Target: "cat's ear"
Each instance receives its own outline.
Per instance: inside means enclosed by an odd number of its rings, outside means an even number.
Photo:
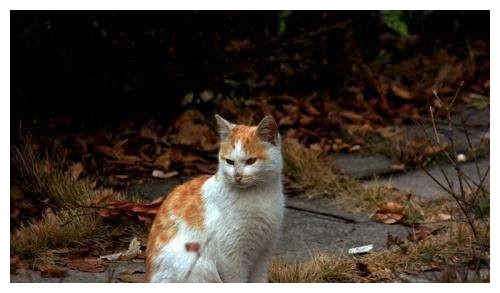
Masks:
[[[278,127],[276,122],[272,116],[270,115],[266,115],[258,125],[257,128],[257,133],[259,137],[261,140],[272,144],[276,146],[277,145],[278,135]]]
[[[234,126],[235,125],[231,123],[226,120],[219,115],[217,114],[215,114],[216,122],[217,120],[218,129],[221,140],[225,140],[230,134],[232,129]]]

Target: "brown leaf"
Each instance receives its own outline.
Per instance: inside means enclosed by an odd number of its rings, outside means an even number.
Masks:
[[[300,115],[300,118],[299,123],[303,126],[310,126],[308,125],[314,124],[313,123],[315,119],[314,117],[306,115]]]
[[[14,274],[16,273],[18,269],[27,269],[30,267],[29,263],[25,260],[20,259],[18,256],[11,256],[10,259],[10,271],[13,275]]]
[[[280,119],[278,124],[281,126],[291,126],[295,124],[296,123],[296,119],[295,119],[290,115],[285,115]]]
[[[219,110],[222,115],[232,115],[234,116],[238,114],[239,112],[238,108],[236,106],[233,101],[234,100],[227,99],[223,99],[220,104],[220,110]]]
[[[442,152],[445,150],[445,147],[441,146],[427,146],[424,150],[423,152],[425,156],[433,156]]]
[[[191,163],[197,161],[205,161],[203,158],[192,153],[181,149],[179,148],[174,148],[170,149],[170,157],[173,162],[186,163]]]
[[[453,217],[449,214],[445,213],[438,213],[437,216],[438,219],[442,221],[447,221],[451,219]]]
[[[316,108],[309,103],[307,104],[306,104],[305,108],[305,112],[310,115],[315,116],[320,116],[321,114]]]
[[[144,204],[135,202],[127,201],[115,201],[107,203],[106,207],[99,209],[98,214],[103,217],[109,217],[113,218],[122,215],[127,216],[147,223],[151,223],[154,219],[155,216],[165,197],[164,196],[160,196],[148,204]]]
[[[351,111],[342,111],[338,114],[342,117],[350,120],[354,122],[360,122],[364,120],[363,116],[355,113]]]
[[[39,269],[41,273],[41,277],[46,278],[61,278],[66,276],[67,274],[66,270],[64,270],[60,268],[53,265],[50,265],[47,264],[39,266]]]
[[[241,50],[247,49],[252,46],[252,41],[248,38],[244,39],[232,39],[226,47],[225,50],[229,52],[237,52]]]
[[[72,164],[69,168],[70,172],[70,173],[73,179],[75,180],[79,179],[82,174],[84,171],[84,167],[82,163],[80,162]]]
[[[391,84],[391,89],[395,95],[403,99],[409,100],[410,99],[414,98],[414,96],[406,89],[401,86],[395,84]]]
[[[171,154],[170,151],[167,151],[160,156],[156,158],[155,162],[154,160],[154,165],[159,168],[164,169],[162,170],[167,171],[169,168],[171,163],[170,154]]]
[[[13,201],[20,200],[24,198],[24,194],[20,188],[13,186],[10,190],[10,195],[11,201]]]
[[[361,148],[361,146],[359,145],[355,145],[351,147],[350,147],[348,151],[350,152],[350,153],[359,151]]]
[[[408,237],[407,237],[409,241],[415,242],[423,240],[427,238],[431,235],[432,235],[431,232],[426,229],[422,227],[419,230],[415,231],[409,233]]]
[[[145,283],[146,281],[146,276],[144,272],[139,271],[135,271],[131,273],[129,273],[125,272],[118,277],[118,281],[119,280],[126,283]]]
[[[399,164],[394,164],[390,165],[390,168],[394,170],[400,171],[404,171],[405,169],[405,164],[403,163]]]
[[[102,260],[96,259],[73,259],[68,262],[68,267],[75,270],[86,272],[101,272],[105,271],[106,267],[106,265]]]
[[[379,207],[375,215],[374,214],[374,219],[379,222],[386,224],[393,224],[403,219],[405,215],[405,208],[401,204],[393,202],[387,202]]]
[[[13,219],[17,218],[18,214],[19,216],[20,210],[14,207],[13,209],[11,206],[10,213],[10,218]]]
[[[156,141],[159,139],[159,135],[149,128],[148,126],[144,125],[140,130],[140,137],[143,138],[150,139],[154,141]]]
[[[97,146],[95,146],[94,149],[96,152],[106,156],[114,158],[115,157],[116,157],[114,149],[112,147],[99,145]]]

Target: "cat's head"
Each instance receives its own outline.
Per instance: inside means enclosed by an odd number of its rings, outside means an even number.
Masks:
[[[276,122],[272,116],[265,116],[257,126],[251,126],[234,124],[229,122],[217,114],[216,117],[221,141],[219,152],[219,172],[227,183],[240,188],[246,188],[269,182],[274,181],[281,176],[282,169],[281,140]]]

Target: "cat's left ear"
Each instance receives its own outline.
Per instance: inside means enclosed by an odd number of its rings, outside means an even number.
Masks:
[[[270,115],[266,115],[258,125],[257,128],[257,133],[259,137],[261,140],[272,144],[276,146],[277,145],[278,137],[278,127],[276,122],[272,116]]]
[[[218,125],[218,129],[220,136],[221,140],[224,140],[229,136],[234,125],[217,114],[215,114],[215,117]]]

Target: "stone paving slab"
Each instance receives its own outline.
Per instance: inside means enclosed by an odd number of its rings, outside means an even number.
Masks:
[[[283,232],[276,250],[275,257],[289,262],[305,261],[310,258],[315,252],[334,253],[346,253],[349,248],[357,247],[372,244],[374,245],[374,250],[379,250],[385,247],[386,239],[389,234],[403,238],[407,236],[409,232],[409,228],[399,225],[386,225],[370,221],[350,223],[343,220],[308,212],[286,208],[283,226]]]
[[[145,272],[145,262],[142,260],[135,260],[131,261],[127,261],[109,262],[105,271],[101,272],[85,272],[69,269],[67,271],[67,276],[62,278],[42,278],[39,271],[25,270],[18,270],[18,274],[10,274],[10,283],[87,283],[124,282],[118,279],[123,273]]]
[[[415,170],[403,174],[381,179],[376,182],[366,182],[365,185],[380,184],[390,187],[394,187],[412,194],[424,199],[433,199],[449,195],[422,170]],[[476,167],[474,162],[468,162],[461,165],[462,170],[476,182],[479,182],[480,179],[477,174]],[[455,191],[459,192],[459,183],[454,168],[449,165],[441,166],[453,184]],[[487,156],[478,160],[479,169],[482,177],[488,169],[490,162],[489,156]],[[443,184],[446,186],[446,181],[438,166],[434,166],[429,169],[430,173]],[[489,186],[489,171],[485,180],[486,186]]]
[[[382,175],[400,172],[390,166],[396,162],[391,159],[382,155],[374,155],[366,156],[359,154],[341,154],[343,153],[330,156],[331,159],[337,168],[343,173],[358,179],[367,179],[377,175]]]

